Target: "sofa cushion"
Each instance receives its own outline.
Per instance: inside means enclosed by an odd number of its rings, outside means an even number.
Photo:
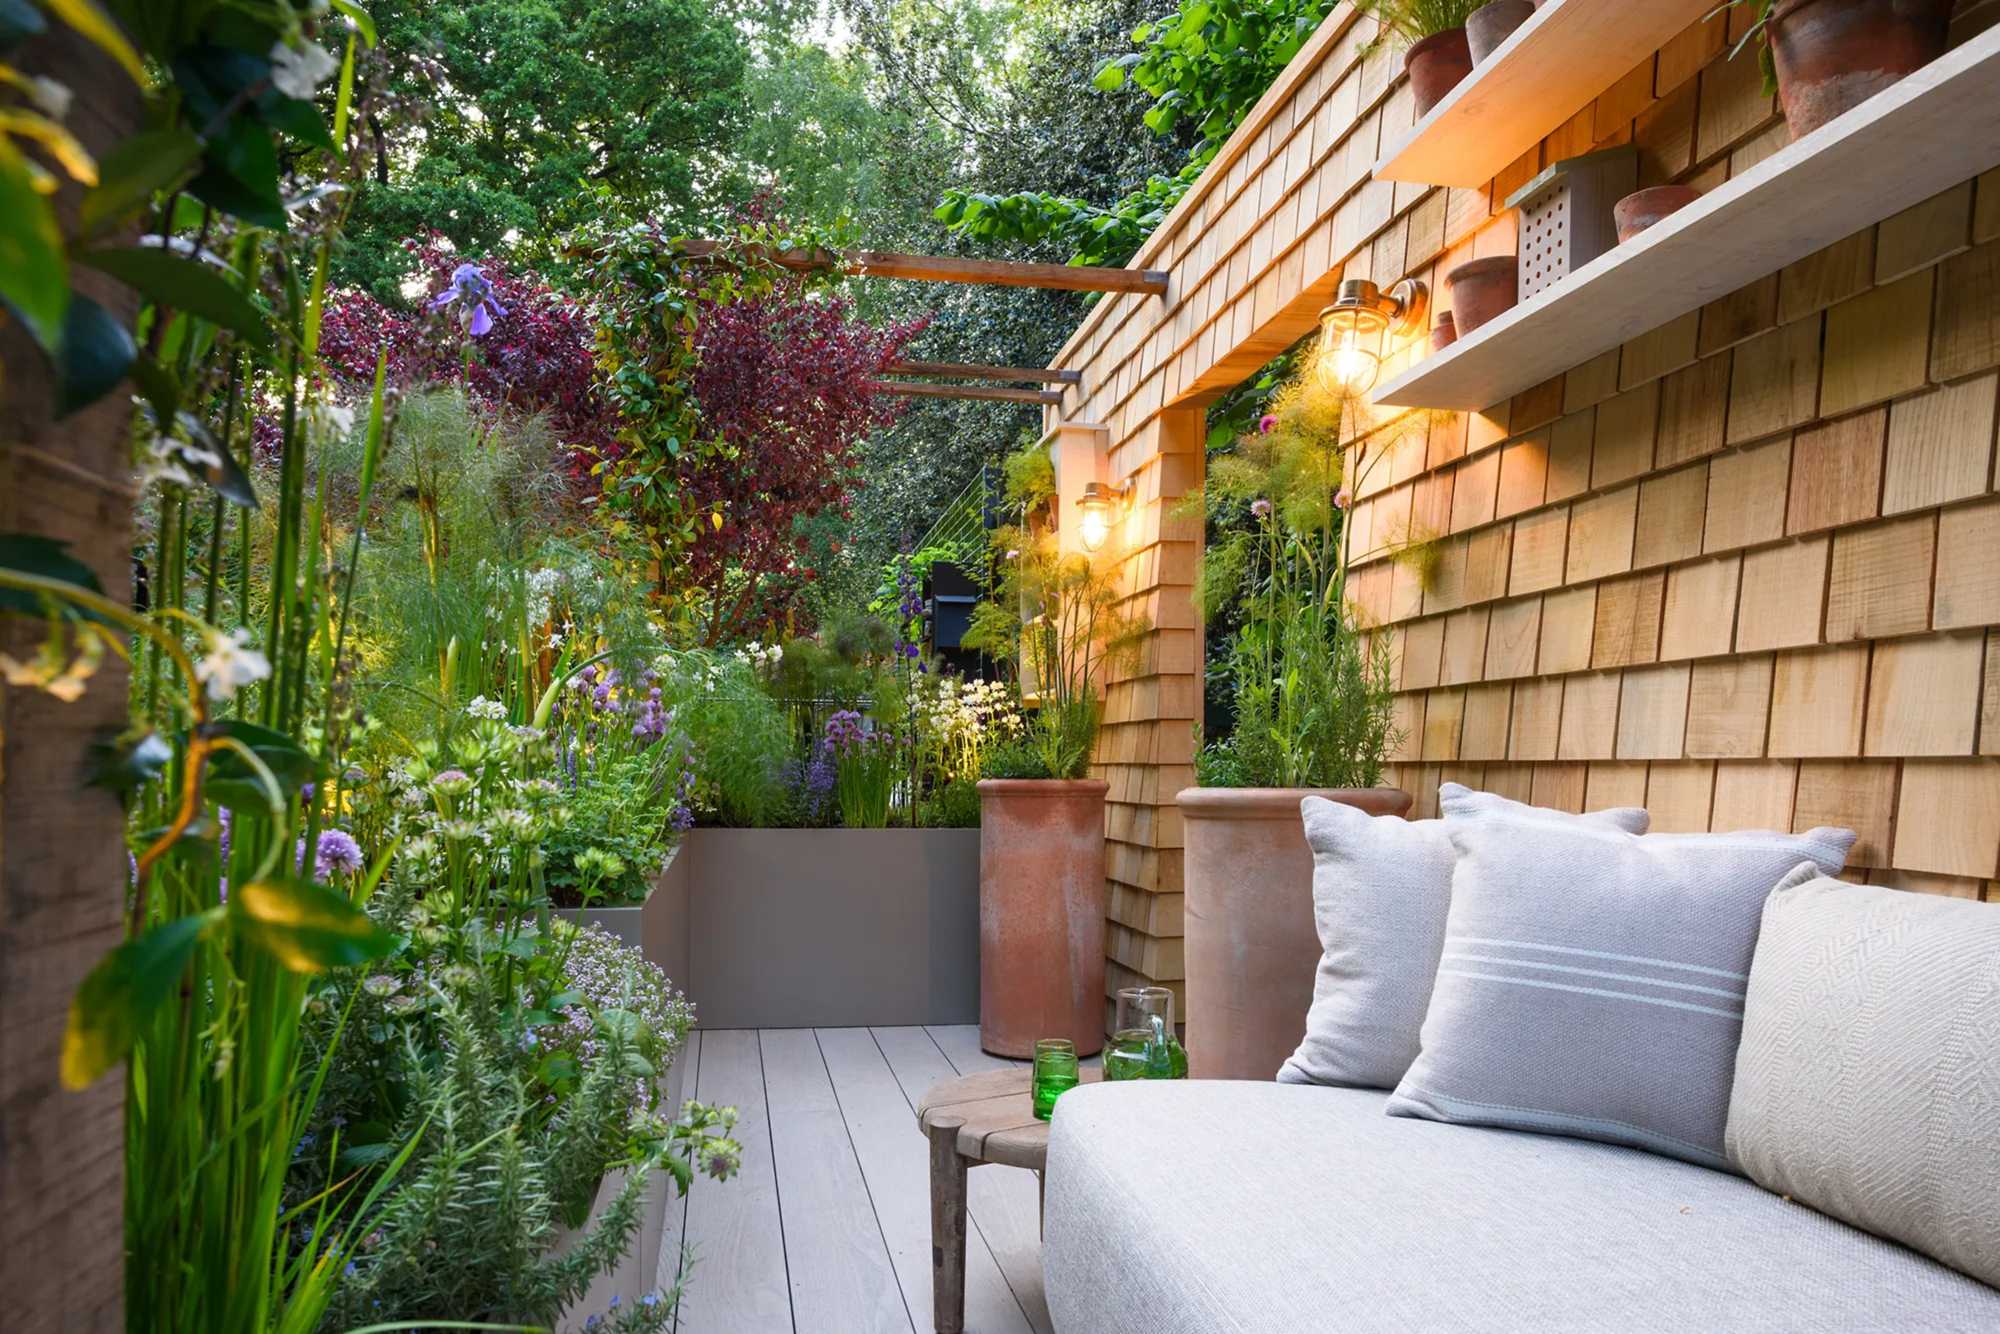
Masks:
[[[1313,898],[1322,952],[1304,1039],[1276,1075],[1279,1081],[1393,1089],[1415,1059],[1443,942],[1456,854],[1440,820],[1409,821],[1393,816],[1372,817],[1353,807],[1310,796],[1302,801],[1303,828],[1314,855]],[[1584,821],[1644,834],[1650,817],[1642,808],[1619,808],[1581,816],[1533,807],[1447,782],[1440,791],[1470,808],[1505,810],[1560,821]]]
[[[1455,1334],[1544,1334],[1916,1331],[1939,1334],[2000,1329],[2000,1294],[1929,1259],[1772,1196],[1742,1178],[1607,1144],[1382,1116],[1384,1095],[1372,1091],[1267,1083],[1165,1081],[1086,1086],[1064,1095],[1053,1120],[1047,1179],[1044,1280],[1057,1334],[1289,1334],[1451,1331]]]
[[[2000,1284],[2000,906],[1841,883],[1804,866],[1771,893],[1751,971],[1728,1125],[1729,1154],[1753,1180],[1842,1219],[1904,1242],[1991,1283]]]
[[[1826,827],[1798,835],[1769,832],[1632,835],[1574,821],[1559,823],[1441,797],[1447,831],[1459,853],[1443,950],[1417,1058],[1391,1098],[1389,1114],[1575,1135],[1645,1148],[1730,1171],[1724,1135],[1745,988],[1763,901],[1801,859],[1837,872],[1856,835]]]

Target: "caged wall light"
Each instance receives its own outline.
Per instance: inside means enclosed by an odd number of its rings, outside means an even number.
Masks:
[[[1320,312],[1321,336],[1318,371],[1322,384],[1331,391],[1361,393],[1374,385],[1382,359],[1382,336],[1389,331],[1403,337],[1422,328],[1429,309],[1428,287],[1421,280],[1406,279],[1396,284],[1386,296],[1369,280],[1342,281],[1334,304]]]
[[[1130,487],[1129,483],[1117,485],[1093,481],[1087,483],[1078,502],[1079,516],[1079,539],[1086,552],[1096,553],[1102,547],[1116,521]]]

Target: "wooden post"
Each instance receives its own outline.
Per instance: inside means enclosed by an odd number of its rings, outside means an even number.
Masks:
[[[937,1334],[963,1334],[967,1221],[967,1161],[957,1152],[957,1134],[965,1123],[963,1118],[946,1116],[934,1118],[927,1128],[930,1144],[932,1226],[934,1282],[934,1323]]]
[[[0,1201],[0,1282],[9,1334],[109,1334],[123,1329],[124,1081],[122,1067],[79,1094],[59,1087],[58,1066],[68,1004],[83,975],[121,941],[128,884],[122,809],[112,793],[82,786],[91,773],[90,742],[125,726],[128,683],[124,663],[110,654],[81,699],[68,704],[35,690],[0,687]],[[72,417],[56,420],[47,363],[15,319],[0,320],[0,530],[58,539],[94,570],[113,600],[128,597],[133,503],[128,430],[133,407],[123,387]],[[52,19],[48,34],[20,46],[10,59],[23,72],[57,79],[78,93],[68,126],[96,156],[141,127],[140,94],[124,71],[67,26]],[[133,294],[88,267],[71,267],[72,281],[129,329],[137,310]],[[46,631],[24,616],[0,628],[0,649],[26,659]],[[66,232],[73,228],[82,190],[67,180],[55,202]]]

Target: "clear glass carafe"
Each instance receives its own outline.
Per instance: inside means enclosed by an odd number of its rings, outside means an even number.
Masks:
[[[1173,995],[1169,989],[1157,987],[1134,987],[1117,992],[1114,1035],[1103,1051],[1103,1077],[1107,1082],[1134,1079],[1185,1079],[1188,1071],[1187,1054],[1175,1034]]]

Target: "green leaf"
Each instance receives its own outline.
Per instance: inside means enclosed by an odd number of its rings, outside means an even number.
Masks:
[[[156,425],[174,420],[181,401],[181,386],[173,374],[142,349],[131,366],[130,373],[136,386],[152,408]]]
[[[279,192],[276,150],[267,128],[242,115],[233,117],[213,139],[204,169],[188,187],[188,192],[203,202],[244,221],[276,231],[286,231],[289,222]]]
[[[99,160],[99,183],[82,200],[78,225],[86,236],[110,232],[151,201],[155,194],[175,187],[195,166],[202,152],[201,140],[184,128],[146,131],[123,140]]]
[[[317,777],[317,762],[290,737],[271,728],[242,720],[226,720],[209,724],[209,737],[228,736],[250,748],[271,772],[285,795],[293,794]],[[212,799],[233,809],[266,810],[267,798],[254,770],[242,757],[228,750],[217,750],[208,766],[205,790]]]
[[[236,935],[269,951],[286,967],[296,972],[319,972],[331,968],[356,966],[389,953],[396,939],[377,925],[342,894],[302,878],[284,877],[233,887],[228,905],[229,919]]]
[[[377,32],[374,22],[365,9],[354,0],[333,0],[333,8],[354,22],[364,40],[371,48],[376,44]]]
[[[165,923],[115,949],[91,971],[72,998],[63,1045],[61,1077],[66,1087],[77,1090],[89,1086],[131,1052],[135,1033],[177,986],[202,934],[217,920],[219,909]]]
[[[537,1077],[546,1084],[555,1085],[576,1080],[580,1075],[580,1070],[574,1058],[564,1053],[552,1053],[542,1060],[536,1070]]]
[[[160,304],[181,310],[235,332],[261,351],[271,345],[270,331],[264,316],[250,300],[207,266],[157,246],[106,248],[78,255],[79,262],[101,270]]]
[[[182,411],[175,414],[175,420],[198,449],[182,449],[178,451],[180,461],[223,497],[242,508],[259,511],[261,505],[251,480],[234,458],[203,422],[188,412]]]
[[[67,554],[69,543],[45,537],[18,533],[0,533],[0,568],[65,583],[102,596],[104,592],[101,582],[89,566]],[[36,593],[19,589],[0,587],[0,611],[11,611],[39,617],[45,613],[41,599]],[[77,609],[78,617],[106,624],[111,624],[97,613],[84,609]]]
[[[315,104],[276,94],[269,99],[269,106],[260,102],[258,113],[264,123],[280,133],[300,142],[321,148],[330,153],[337,151],[334,141]]]
[[[93,299],[80,293],[71,293],[60,348],[54,360],[58,417],[65,417],[101,399],[123,381],[138,351],[130,333]]]
[[[26,160],[5,135],[0,135],[0,299],[22,322],[45,351],[52,353],[59,347],[70,298],[62,239],[48,198],[35,191]]]
[[[96,759],[96,769],[84,785],[122,793],[131,792],[157,777],[173,760],[173,748],[156,732],[149,730],[136,736],[129,734],[92,743],[91,749]]]

